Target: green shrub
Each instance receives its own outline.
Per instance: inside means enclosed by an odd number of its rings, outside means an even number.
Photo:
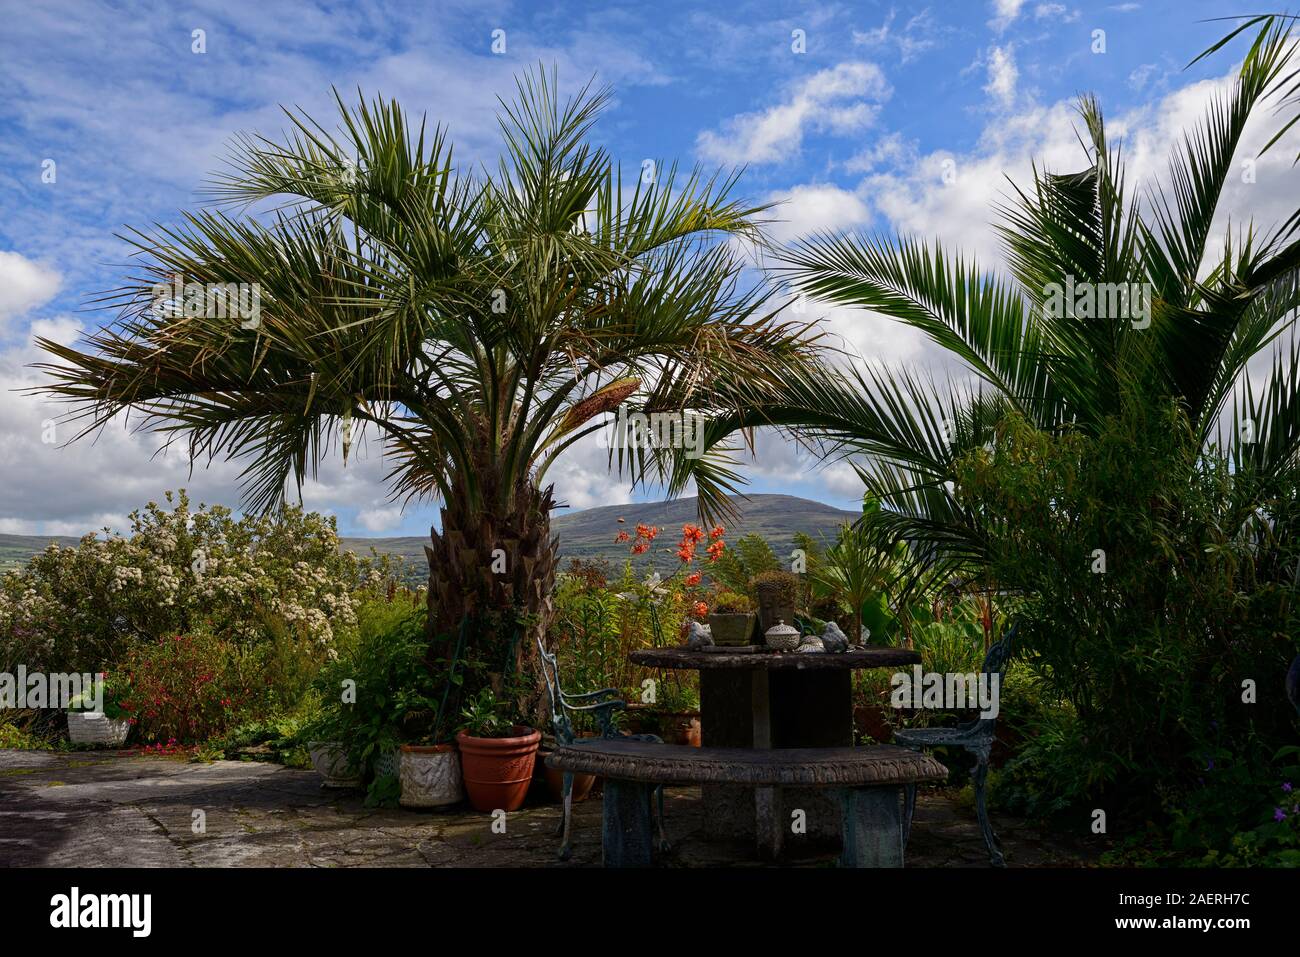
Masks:
[[[376,800],[385,803],[389,782],[377,781],[373,775],[375,759],[405,743],[441,743],[450,736],[450,718],[445,703],[455,700],[450,693],[463,676],[462,671],[449,680],[444,661],[432,669],[426,661],[425,610],[407,605],[396,614],[376,611],[350,654],[324,666],[313,683],[321,708],[312,721],[301,728],[296,736],[301,744],[314,740],[338,742],[372,783]]]
[[[153,503],[132,514],[128,536],[86,537],[75,547],[52,546],[0,580],[0,670],[12,671],[20,662],[32,670],[55,672],[101,671],[119,661],[130,641],[159,639],[201,630],[244,647],[289,638],[293,646],[276,667],[294,668],[293,660],[318,661],[338,651],[336,646],[355,628],[354,594],[363,587],[382,590],[384,572],[340,550],[334,520],[288,507],[275,517],[249,516],[236,520],[227,508],[200,506],[193,511],[184,491],[166,495],[167,509]]]
[[[255,661],[226,641],[208,633],[198,632],[136,643],[127,652],[121,666],[130,687],[120,704],[145,741],[184,744],[203,742],[223,734],[243,721],[259,698],[258,682],[271,680],[260,676]]]
[[[1251,807],[1241,797],[1275,778],[1272,755],[1295,736],[1294,714],[1276,695],[1300,633],[1294,580],[1297,472],[1260,476],[1200,447],[1177,406],[1150,408],[1127,400],[1098,435],[1040,433],[1013,415],[1000,426],[993,450],[978,450],[956,463],[958,498],[984,519],[992,581],[1019,598],[1020,648],[1049,696],[1069,705],[1045,716],[1004,777],[1002,792],[1024,808],[1050,812],[1074,805],[1106,808],[1118,826],[1152,820],[1170,828],[1184,809],[1186,828],[1202,830],[1207,843],[1221,843]],[[1259,705],[1242,700],[1247,679],[1258,687]],[[1217,795],[1192,797],[1207,788]]]

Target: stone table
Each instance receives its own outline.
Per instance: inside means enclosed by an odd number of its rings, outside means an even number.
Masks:
[[[642,649],[629,653],[630,662],[649,668],[699,670],[703,746],[777,748],[840,747],[853,745],[851,673],[856,669],[909,667],[922,661],[918,653],[906,649],[869,646],[860,650],[837,653],[774,652],[764,647],[722,648],[706,650],[681,647]],[[728,785],[706,785],[703,790],[705,828],[723,837],[756,838],[763,856],[773,856],[782,845],[839,840],[839,815],[826,794],[800,789],[750,788]],[[784,834],[788,825],[782,804],[805,810],[807,818],[806,834]]]

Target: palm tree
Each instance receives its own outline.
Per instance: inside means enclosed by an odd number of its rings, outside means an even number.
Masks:
[[[922,374],[873,366],[832,373],[797,370],[775,391],[758,382],[743,413],[712,420],[706,442],[721,442],[731,431],[765,425],[787,428],[854,459],[868,494],[885,506],[872,523],[886,542],[908,540],[916,559],[906,583],[919,589],[961,573],[978,587],[987,547],[978,515],[957,500],[952,484],[954,461],[993,439],[998,421],[1014,411],[1042,430],[1070,427],[1094,434],[1133,390],[1179,401],[1202,448],[1218,445],[1237,469],[1265,479],[1295,460],[1300,446],[1300,345],[1295,339],[1275,352],[1267,388],[1254,390],[1245,366],[1293,326],[1300,252],[1295,218],[1261,235],[1249,224],[1217,248],[1210,248],[1211,227],[1248,119],[1264,98],[1281,84],[1292,52],[1288,31],[1269,20],[1255,39],[1229,92],[1213,99],[1204,122],[1190,132],[1170,160],[1169,190],[1155,188],[1144,205],[1126,194],[1121,151],[1108,146],[1101,108],[1091,96],[1079,102],[1090,166],[1077,174],[1056,175],[1035,168],[1032,188],[1016,192],[1001,210],[1000,232],[1011,277],[997,276],[934,241],[817,234],[779,252],[779,271],[794,288],[817,299],[876,311],[918,329],[964,365],[966,373],[939,384]],[[1122,310],[1090,317],[1061,301],[1060,290],[1088,283],[1149,289],[1149,324]],[[1258,503],[1244,500],[1235,519],[1244,522]]]
[[[182,225],[127,233],[143,265],[101,301],[121,314],[77,349],[42,339],[39,344],[58,361],[41,364],[54,379],[43,391],[70,401],[90,433],[124,412],[141,414],[141,425],[187,443],[191,456],[240,458],[248,507],[272,509],[340,443],[345,464],[356,429],[381,441],[395,499],[441,501],[441,522],[427,546],[431,640],[463,630],[484,649],[498,636],[504,669],[516,664],[550,617],[557,551],[548,520],[556,499],[545,475],[560,454],[604,425],[605,414],[625,402],[640,411],[716,412],[736,401],[732,382],[765,381],[811,360],[815,335],[777,319],[762,286],[741,287],[736,240],[756,237],[763,209],[731,199],[735,176],[679,174],[674,166],[627,184],[606,152],[586,140],[609,94],[586,87],[566,102],[558,97],[556,77],[540,70],[517,79],[518,97],[498,114],[505,152],[494,170],[470,171],[455,165],[445,131],[412,124],[398,104],[380,99],[349,109],[335,92],[342,124],[334,135],[299,110],[282,142],[246,135],[234,142],[229,169],[211,182],[213,208],[185,214]],[[198,285],[248,283],[261,294],[258,320],[241,322],[166,299],[165,285],[177,277]],[[611,463],[641,479],[666,466],[665,449],[619,449],[611,449]],[[262,216],[246,215],[251,204],[278,199]]]

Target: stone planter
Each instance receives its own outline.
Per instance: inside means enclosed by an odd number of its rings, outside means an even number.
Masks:
[[[350,766],[348,754],[337,743],[327,742],[309,742],[310,759],[314,768],[324,779],[323,786],[330,788],[359,788],[362,782],[359,770]]]
[[[716,613],[708,615],[708,622],[713,640],[715,645],[726,646],[741,646],[750,644],[754,631],[756,616],[752,613]]]
[[[465,797],[460,756],[453,744],[427,746],[402,745],[400,755],[400,775],[401,789],[399,804],[404,807],[413,808],[441,807],[457,803]]]
[[[75,744],[100,746],[118,748],[124,744],[131,726],[127,719],[111,719],[99,712],[69,711],[67,715],[67,724],[70,741]]]

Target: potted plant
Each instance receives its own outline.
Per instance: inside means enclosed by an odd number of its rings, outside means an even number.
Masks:
[[[461,712],[462,726],[455,739],[460,751],[464,783],[471,805],[480,812],[517,811],[524,802],[532,776],[541,737],[541,732],[505,717],[508,705],[489,688],[484,688],[469,700]]]
[[[101,673],[97,678],[99,695],[95,690],[85,690],[70,701],[66,714],[69,737],[73,744],[120,747],[124,744],[131,728],[130,714],[123,705],[125,690],[117,679],[110,679],[107,673]]]
[[[362,775],[358,765],[353,757],[340,742],[315,740],[308,743],[309,756],[313,767],[323,778],[323,787],[343,789],[362,787]]]
[[[403,807],[412,808],[442,807],[458,803],[464,798],[465,793],[460,756],[454,743],[408,743],[400,746],[400,782],[401,786],[399,802]]]
[[[723,591],[714,598],[708,620],[712,637],[715,644],[725,646],[742,646],[752,643],[756,620],[753,604],[747,596],[733,591]]]

